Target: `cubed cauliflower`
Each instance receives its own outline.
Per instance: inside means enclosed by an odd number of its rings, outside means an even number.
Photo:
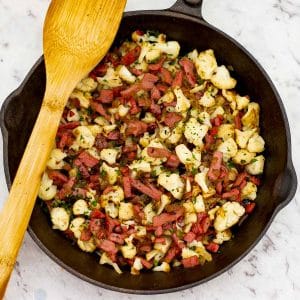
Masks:
[[[230,138],[234,138],[234,125],[232,124],[221,124],[218,128],[218,132],[217,134],[218,138],[222,138],[223,140],[224,141]]]
[[[129,220],[133,219],[134,216],[133,205],[134,204],[130,203],[121,202],[119,208],[119,219],[124,220]]]
[[[152,47],[151,46],[145,55],[145,59],[147,63],[154,63],[158,61],[162,53],[163,52],[159,49],[156,49]]]
[[[229,72],[227,68],[223,65],[221,66],[216,68],[215,71],[210,79],[211,81],[214,85],[215,86],[220,89],[231,89],[235,88],[237,82],[236,81],[236,80],[231,77]]]
[[[112,167],[108,165],[104,162],[103,162],[100,168],[100,174],[104,174],[109,184],[115,184],[120,173],[120,171],[118,167]]]
[[[210,118],[212,119],[218,116],[219,115],[224,116],[225,112],[222,106],[217,106],[213,113],[211,114]],[[225,125],[227,125],[226,123]]]
[[[116,160],[119,153],[119,150],[112,148],[109,148],[101,150],[100,155],[101,159],[105,161],[109,164],[111,165],[116,163]]]
[[[254,133],[256,130],[257,129],[252,129],[244,131],[241,131],[237,129],[235,129],[236,141],[236,142],[240,148],[246,148],[247,146],[247,144],[250,138]]]
[[[170,136],[168,137],[166,141],[170,144],[177,144],[180,140],[182,137],[184,129],[184,122],[182,121],[180,121],[172,131]]]
[[[180,161],[181,162],[187,166],[191,166],[195,168],[197,168],[200,166],[201,162],[201,152],[200,155],[200,160],[197,160],[195,156],[184,144],[180,144],[175,147],[175,151],[177,156]]]
[[[136,77],[131,73],[125,65],[122,65],[118,67],[117,71],[120,78],[127,83],[132,84],[136,81]]]
[[[202,147],[203,145],[203,139],[207,133],[209,129],[208,125],[203,125],[198,122],[195,118],[190,118],[186,124],[185,127],[184,134],[189,143],[193,143],[196,146]]]
[[[150,163],[144,160],[134,160],[129,166],[130,169],[134,171],[140,172],[144,172],[148,173],[151,172],[151,167]]]
[[[109,215],[112,218],[117,218],[119,214],[119,209],[117,205],[116,206],[113,202],[109,202],[105,205],[104,210],[105,208],[105,213]]]
[[[95,251],[96,249],[96,245],[94,239],[95,238],[91,238],[91,239],[87,241],[83,241],[79,239],[78,238],[77,243],[81,250],[83,250],[85,252],[89,252],[91,253]]]
[[[121,250],[122,254],[124,257],[125,258],[129,259],[133,259],[137,253],[137,250],[135,246],[130,242],[129,243],[125,244],[127,245],[121,246]]]
[[[143,117],[142,121],[148,124],[149,123],[151,123],[156,122],[156,118],[155,117],[152,113],[148,112],[146,112],[144,118]]]
[[[53,184],[53,180],[49,178],[47,173],[45,172],[42,177],[38,195],[40,199],[47,201],[52,199],[55,197],[57,190],[57,186]]]
[[[89,212],[88,205],[86,201],[82,199],[80,199],[76,201],[73,205],[73,214],[76,215],[81,215],[85,214]]]
[[[95,138],[98,134],[103,132],[103,127],[99,126],[101,125],[92,124],[94,125],[90,125],[86,126],[90,131]]]
[[[163,140],[165,140],[169,138],[171,134],[171,129],[167,126],[160,126],[159,129],[159,137]]]
[[[248,151],[252,152],[259,153],[264,151],[265,142],[263,138],[259,135],[257,134],[253,136],[249,139],[248,145],[247,147]]]
[[[152,271],[158,272],[156,271],[163,272],[170,272],[170,265],[166,262],[162,262],[161,265],[159,265],[153,268]]]
[[[185,112],[190,108],[191,104],[189,99],[184,95],[182,89],[178,87],[175,87],[173,91],[176,96],[177,102],[176,101],[175,111],[180,113],[181,112]]]
[[[208,215],[211,221],[213,221],[215,219],[215,215],[218,210],[218,209],[221,207],[217,205],[217,206],[213,208],[208,211]]]
[[[118,106],[118,113],[120,117],[125,117],[128,113],[130,109],[130,107],[128,106],[122,105],[122,104]]]
[[[173,92],[171,91],[167,91],[158,101],[157,103],[159,104],[166,103],[170,103],[174,101],[175,97]]]
[[[257,195],[257,186],[253,183],[251,182],[247,182],[245,186],[242,190],[241,195],[242,200],[245,199],[246,199],[254,201],[256,199]]]
[[[117,205],[119,205],[122,200],[123,202],[124,198],[124,193],[123,189],[119,186],[113,186],[111,191],[105,194],[102,194],[100,198],[102,207],[105,207],[108,202],[112,202]]]
[[[221,244],[225,241],[229,241],[231,239],[232,235],[230,229],[228,229],[226,230],[221,232],[217,232],[216,234],[216,238],[213,241],[214,243]]]
[[[83,79],[77,84],[76,89],[77,89],[83,92],[91,92],[95,91],[97,87],[97,83],[93,78],[89,77]]]
[[[236,96],[237,109],[240,110],[245,109],[248,105],[250,101],[248,96],[243,96],[243,97],[239,95]]]
[[[230,138],[220,144],[217,149],[219,151],[223,153],[223,161],[226,162],[231,158],[235,156],[238,150],[238,148],[233,138]]]
[[[213,73],[217,67],[217,62],[214,53],[213,49],[209,49],[199,53],[198,57],[194,60],[196,67],[198,75],[203,79],[208,80],[212,78]]]
[[[75,238],[78,239],[80,238],[81,234],[82,231],[84,227],[85,219],[82,217],[75,217],[70,223],[69,229],[73,232]]]
[[[80,116],[78,110],[75,108],[71,108],[73,109],[70,109],[67,115],[67,121],[69,122],[78,121],[80,120]]]
[[[123,83],[118,75],[118,74],[114,69],[113,67],[109,67],[106,72],[105,76],[101,77],[97,77],[97,81],[101,84],[105,86],[111,87],[111,88],[115,87],[122,86]]]
[[[153,208],[153,204],[151,202],[149,203],[145,206],[143,210],[145,215],[145,222],[144,220],[145,225],[147,224],[151,224],[153,220],[153,218],[156,214]]]
[[[263,173],[265,159],[263,155],[258,155],[260,156],[256,156],[246,167],[246,170],[249,174],[254,175],[258,175]]]
[[[154,249],[159,251],[165,254],[166,254],[170,247],[172,242],[172,239],[168,237],[164,237],[165,241],[162,243],[157,243],[157,241],[154,245]]]
[[[189,201],[185,201],[182,205],[184,208],[186,213],[193,213],[195,212],[195,208],[193,203],[192,202],[188,200]]]
[[[198,116],[198,118],[199,122],[203,125],[207,125],[210,129],[212,126],[210,120],[210,115],[206,112],[200,112]]]
[[[134,275],[138,275],[141,273],[139,272],[142,268],[143,270],[143,265],[141,261],[141,258],[137,257],[136,257],[133,264],[131,268],[131,274]]]
[[[56,148],[52,150],[48,161],[47,163],[47,167],[51,169],[56,170],[62,169],[65,164],[66,163],[62,160],[67,156],[61,149],[59,149]]]
[[[255,153],[252,153],[244,149],[241,149],[237,151],[236,155],[232,158],[233,162],[240,165],[244,165],[249,164],[254,157],[255,155]]]
[[[203,106],[208,108],[214,106],[216,102],[215,103],[215,98],[213,97],[209,91],[206,91],[199,101],[199,104]]]
[[[187,247],[184,247],[182,250],[182,251],[181,255],[183,259],[189,258],[195,256],[199,257],[197,256],[199,256],[197,252]]]
[[[122,272],[117,263],[113,263],[112,261],[104,251],[103,254],[101,256],[99,263],[102,264],[106,264],[111,265],[118,274],[122,274]]]
[[[229,228],[236,224],[239,221],[240,217],[244,215],[245,211],[244,207],[240,204],[237,202],[227,202],[224,204],[217,210],[215,219],[214,224],[215,229],[218,231],[224,231]]]
[[[211,261],[212,259],[212,257],[210,253],[206,251],[206,250],[202,242],[200,241],[194,240],[190,243],[188,243],[188,247],[194,249],[195,249],[195,251],[198,255],[200,257],[207,261]]]
[[[71,93],[70,98],[71,99],[78,99],[81,107],[84,108],[88,108],[90,105],[90,101],[92,98],[91,94],[87,92],[84,93],[84,92],[77,90],[75,90]]]
[[[175,59],[178,57],[180,50],[180,46],[178,42],[176,41],[169,41],[165,43],[157,43],[153,44],[153,48],[156,49],[160,50],[163,53],[167,54],[168,59]]]
[[[185,213],[184,220],[184,224],[186,225],[192,223],[196,223],[197,221],[197,214],[193,212],[194,213]]]
[[[193,203],[195,211],[198,213],[203,212],[205,212],[205,204],[203,198],[201,194],[199,194],[195,199]]]
[[[51,220],[53,224],[53,229],[57,229],[63,231],[67,230],[69,226],[69,221],[70,217],[68,213],[65,208],[60,207],[56,207],[52,209],[51,209],[50,213],[51,217]]]
[[[241,120],[244,127],[244,129],[250,129],[257,128],[259,125],[259,118],[260,108],[258,103],[254,102],[250,102],[246,113],[242,118]]]
[[[160,205],[157,211],[158,216],[160,214],[162,214],[160,213],[164,210],[165,206],[171,203],[171,201],[170,197],[164,194],[161,196]]]
[[[137,225],[138,226],[135,226],[136,233],[134,234],[138,237],[145,237],[147,235],[147,231],[145,226],[141,226]]]
[[[194,178],[195,182],[199,185],[204,193],[208,193],[209,192],[209,188],[207,182],[207,174],[209,170],[208,168],[204,168],[201,173],[196,174]]]
[[[183,195],[185,186],[184,182],[180,176],[178,174],[174,173],[170,174],[171,173],[161,173],[158,177],[158,181],[157,179],[158,184],[162,186],[174,196],[174,198],[179,199],[181,199]]]
[[[75,150],[79,150],[79,148],[87,149],[91,148],[94,144],[95,140],[95,138],[90,129],[86,126],[79,126],[73,130],[73,134],[75,135],[76,139],[71,148]]]

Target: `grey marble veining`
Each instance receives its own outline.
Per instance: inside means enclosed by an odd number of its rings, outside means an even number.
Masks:
[[[289,119],[292,133],[293,155],[296,169],[300,171],[300,161],[297,157],[300,153],[300,21],[300,0],[204,0],[203,15],[206,20],[235,38],[255,56],[270,76],[283,99]],[[167,296],[152,296],[151,299],[165,299],[169,297],[176,299],[300,299],[300,196],[298,192],[290,204],[280,212],[265,236],[250,254],[225,274],[201,286]],[[42,24],[49,0],[0,0],[0,99],[2,103],[6,96],[20,84],[26,74],[42,52]],[[80,280],[67,272],[47,257],[30,238],[27,234],[7,290],[6,299],[31,299],[40,300],[53,299],[57,300],[78,299],[145,299],[145,296],[124,295],[99,288]],[[127,9],[163,9],[173,4],[175,0],[128,0]],[[7,195],[2,162],[0,162],[0,183],[2,187],[0,194],[1,203]],[[0,139],[0,155],[2,158],[2,139]]]

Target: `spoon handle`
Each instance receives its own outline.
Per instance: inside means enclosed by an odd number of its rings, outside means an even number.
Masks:
[[[43,105],[40,111],[30,138],[27,145],[8,197],[0,214],[0,300],[4,297],[5,290],[15,263],[18,252],[21,246],[24,235],[29,222],[34,205],[39,189],[42,174],[44,171],[48,158],[53,147],[53,143],[61,117],[62,109],[55,109],[48,105]],[[52,103],[45,99],[43,103]]]

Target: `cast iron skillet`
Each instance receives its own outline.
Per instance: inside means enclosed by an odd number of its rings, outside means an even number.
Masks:
[[[184,47],[183,52],[196,48],[202,50],[210,48],[214,49],[219,64],[232,65],[235,71],[234,76],[238,81],[237,90],[242,94],[248,94],[254,100],[259,102],[261,107],[261,134],[265,139],[267,148],[265,152],[266,160],[265,172],[257,200],[258,205],[253,214],[240,225],[235,228],[235,238],[231,241],[224,244],[221,249],[221,254],[214,255],[214,260],[203,267],[197,267],[190,269],[176,269],[168,273],[153,272],[143,273],[139,276],[131,276],[128,271],[119,276],[110,267],[98,265],[96,256],[84,253],[66,239],[57,231],[52,230],[48,217],[37,202],[34,208],[28,231],[37,244],[55,261],[70,272],[78,277],[96,285],[116,291],[140,294],[149,294],[173,292],[191,287],[207,281],[223,273],[243,258],[259,241],[267,230],[278,211],[288,204],[294,196],[297,185],[297,180],[291,157],[291,144],[289,127],[287,117],[281,100],[271,81],[260,65],[241,45],[225,34],[207,23],[201,16],[201,9],[202,1],[196,0],[178,0],[174,6],[164,11],[138,11],[125,13],[116,41],[119,41],[129,36],[135,29],[155,29],[167,34],[170,39],[178,40]],[[40,107],[44,91],[45,81],[44,61],[41,57],[27,76],[22,85],[5,100],[1,112],[1,127],[4,139],[4,163],[7,182],[9,187],[14,176]]]

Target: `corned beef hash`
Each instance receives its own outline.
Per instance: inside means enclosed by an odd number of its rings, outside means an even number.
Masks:
[[[258,175],[262,174],[264,166],[264,139],[260,136],[259,121],[259,104],[251,101],[249,97],[240,95],[234,89],[237,83],[225,65],[218,66],[213,50],[193,51],[184,56],[179,56],[180,44],[176,41],[167,41],[166,35],[150,31],[145,33],[138,30],[132,34],[132,38],[108,54],[88,76],[79,83],[71,95],[63,114],[56,138],[56,145],[51,154],[42,178],[39,195],[49,210],[54,229],[60,230],[84,251],[97,253],[100,257],[100,264],[110,264],[119,274],[127,265],[136,276],[142,270],[150,269],[157,271],[169,272],[172,267],[193,267],[212,260],[212,253],[218,253],[220,245],[233,237],[230,228],[242,218],[253,211],[260,181]]]

